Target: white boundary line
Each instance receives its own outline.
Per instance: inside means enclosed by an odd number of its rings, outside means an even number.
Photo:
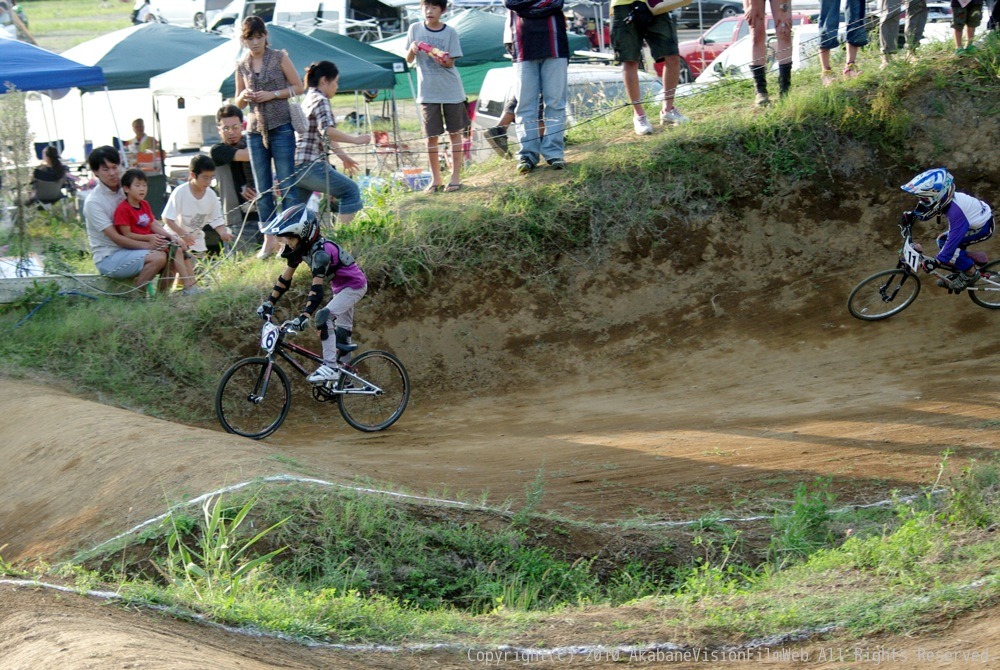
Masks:
[[[394,491],[348,485],[312,478],[300,477],[289,474],[278,474],[246,481],[203,494],[185,502],[174,504],[165,513],[144,521],[121,533],[93,547],[90,551],[76,553],[92,554],[106,545],[128,536],[143,528],[166,519],[176,510],[198,504],[215,497],[236,491],[255,484],[282,483],[298,483],[337,488],[359,493],[365,493],[484,512],[509,517],[513,514],[501,509],[477,505],[449,499],[443,499],[402,493]],[[832,514],[841,514],[860,509],[868,509],[889,506],[898,502],[910,502],[926,494],[914,494],[909,496],[878,501],[873,503],[850,505],[828,511]],[[652,528],[692,526],[703,522],[699,519],[686,521],[664,521],[627,524],[634,528]],[[719,523],[747,523],[771,519],[775,515],[758,515],[747,517],[721,517],[713,520]],[[618,527],[619,523],[606,522],[593,525],[601,527]],[[931,492],[931,495],[938,495],[948,490],[940,487]]]

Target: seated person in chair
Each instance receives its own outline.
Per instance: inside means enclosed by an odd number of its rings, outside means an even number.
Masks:
[[[58,149],[54,146],[50,145],[43,150],[43,165],[34,169],[32,177],[32,192],[27,203],[29,205],[37,203],[52,204],[65,197],[64,188],[71,193],[75,190],[74,180],[65,166],[61,162]]]

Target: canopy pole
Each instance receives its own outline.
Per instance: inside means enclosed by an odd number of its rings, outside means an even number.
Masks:
[[[123,157],[123,166],[127,169],[131,167],[128,160],[128,153],[125,149],[124,145],[124,141],[120,132],[114,112],[114,108],[110,98],[110,92],[106,85],[105,85],[104,89],[112,119],[112,124],[115,130],[115,135],[123,145],[117,149]]]
[[[87,137],[83,99],[85,94],[82,90],[78,91],[79,95],[80,103],[80,111],[81,127],[84,143],[86,146]],[[84,156],[86,161],[87,156]]]

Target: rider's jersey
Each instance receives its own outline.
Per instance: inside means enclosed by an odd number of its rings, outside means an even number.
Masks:
[[[330,282],[330,286],[333,293],[337,293],[346,288],[364,288],[367,284],[367,278],[352,256],[335,243],[324,238],[320,238],[306,249],[304,253],[296,253],[286,245],[281,252],[281,256],[286,259],[288,266],[294,269],[304,261],[310,269],[313,277],[323,277]]]
[[[949,225],[946,242],[937,256],[937,260],[943,263],[952,264],[957,259],[960,247],[967,236],[978,233],[984,226],[990,224],[993,219],[993,214],[989,205],[985,202],[961,192],[955,192],[952,200],[945,213]]]

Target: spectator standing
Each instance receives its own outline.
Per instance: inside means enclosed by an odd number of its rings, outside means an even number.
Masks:
[[[881,55],[881,68],[887,67],[891,61],[892,57],[898,50],[899,25],[901,17],[902,0],[880,0],[879,8],[881,16],[879,27],[879,39]],[[907,0],[906,9],[906,26],[905,30],[907,49],[911,54],[922,37],[927,15],[926,0]]]
[[[151,5],[150,0],[137,0],[133,9],[132,15],[131,17],[133,24],[139,25],[152,20],[151,13]]]
[[[963,55],[974,51],[973,41],[976,29],[981,23],[983,11],[983,0],[966,0],[963,4],[962,0],[952,0],[951,5],[953,18],[952,25],[956,47],[956,55]],[[964,31],[965,43],[963,47],[963,30]]]
[[[227,225],[232,229],[236,229],[243,224],[244,220],[256,220],[255,210],[252,209],[252,203],[257,196],[250,161],[250,156],[246,141],[243,135],[243,113],[237,106],[229,104],[221,107],[216,114],[218,128],[222,142],[211,147],[210,156],[217,167],[215,174]]]
[[[568,88],[568,70],[569,48],[562,0],[505,0],[512,39],[512,55],[517,83],[516,106],[517,135],[520,143],[517,168],[519,174],[529,174],[543,157],[555,170],[566,168],[564,142]],[[544,122],[544,135],[541,129]]]
[[[114,224],[114,214],[119,204],[126,199],[121,187],[120,170],[121,157],[118,150],[109,146],[102,146],[93,150],[88,157],[88,164],[98,182],[85,201],[84,212],[88,241],[96,268],[100,274],[117,279],[135,278],[136,286],[141,287],[150,282],[166,266],[166,242],[155,236],[148,240],[131,239],[120,234]],[[167,279],[161,281],[161,290],[167,287]]]
[[[745,14],[752,33],[752,61],[751,70],[754,79],[756,92],[755,102],[756,106],[767,106],[770,101],[766,87],[767,53],[767,17],[765,13],[765,0],[744,0]],[[777,55],[779,78],[779,97],[785,97],[790,87],[792,63],[792,24],[790,3],[784,0],[769,0],[775,26],[777,41]]]
[[[349,177],[336,171],[327,159],[325,143],[329,142],[331,149],[342,161],[346,172],[353,174],[360,165],[339,146],[339,142],[363,145],[371,141],[371,135],[350,135],[338,129],[329,102],[338,90],[339,71],[335,64],[329,61],[318,61],[309,65],[306,70],[306,82],[308,89],[302,104],[308,123],[307,131],[300,136],[295,153],[295,168],[292,181],[294,185],[291,199],[298,204],[306,203],[312,192],[322,192],[339,200],[339,222],[348,223],[363,206],[359,185]],[[266,228],[262,219],[261,226],[265,232],[274,227]]]
[[[821,67],[821,80],[824,85],[831,85],[835,80],[830,63],[830,50],[839,47],[840,0],[821,0],[819,29],[821,37],[819,52]],[[861,74],[856,65],[856,57],[859,49],[869,43],[865,26],[865,0],[844,0],[845,8],[847,55],[842,75],[846,80]]]
[[[648,44],[653,61],[663,62],[662,84],[664,98],[660,113],[661,125],[679,125],[691,121],[674,106],[674,96],[679,81],[680,71],[677,30],[670,12],[653,16],[645,0],[611,0],[612,14],[611,43],[616,60],[622,63],[623,81],[626,93],[633,107],[633,127],[637,135],[650,135],[654,130],[647,117],[640,91],[638,72],[642,57],[642,43]]]
[[[250,16],[243,20],[241,38],[248,52],[237,64],[235,76],[235,105],[240,108],[250,106],[249,124],[247,144],[259,199],[257,204],[262,227],[274,218],[276,211],[275,186],[286,192],[290,187],[289,179],[295,164],[295,135],[292,125],[288,99],[303,92],[302,82],[286,52],[272,49],[268,46],[266,25],[259,16]],[[276,241],[270,236],[265,235],[263,247],[257,257],[265,258],[276,252]]]
[[[426,138],[432,182],[424,192],[456,191],[461,188],[460,168],[463,162],[462,155],[463,133],[470,127],[462,81],[455,67],[455,61],[463,55],[457,31],[440,20],[447,7],[447,0],[422,0],[420,5],[425,21],[409,25],[407,37],[407,63],[417,62],[417,101],[421,106],[423,130]],[[439,155],[439,137],[446,129],[449,134],[452,157],[452,171],[447,187],[443,186]]]
[[[131,124],[135,136],[128,141],[129,150],[134,153],[141,151],[145,152],[150,151],[155,151],[157,147],[157,141],[152,137],[145,134],[144,121],[142,118],[137,118]]]

